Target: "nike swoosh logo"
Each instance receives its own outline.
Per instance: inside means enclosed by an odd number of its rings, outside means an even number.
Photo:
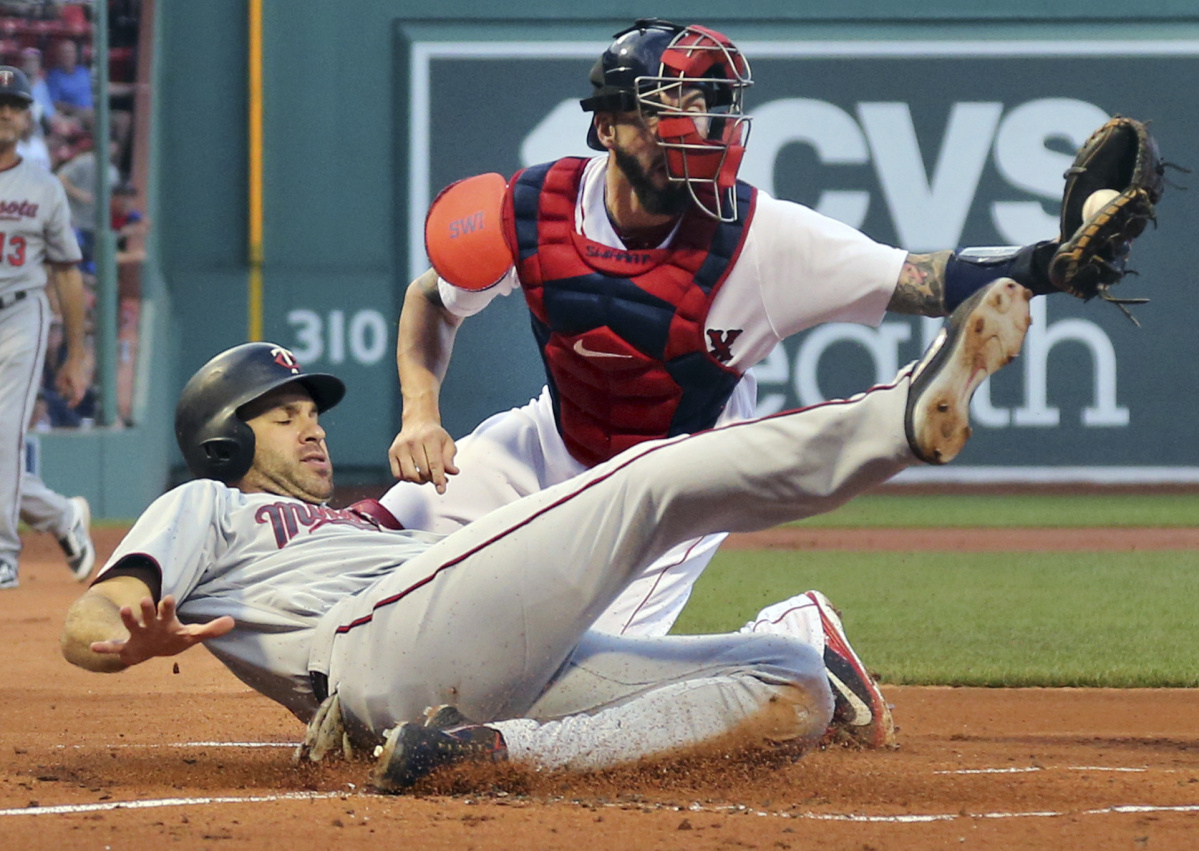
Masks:
[[[872,718],[871,709],[858,696],[830,671],[826,669],[826,673],[831,683],[854,711],[853,719],[847,719],[847,723],[857,726],[869,723]]]
[[[627,354],[606,352],[588,349],[584,344],[582,340],[576,340],[573,348],[574,352],[584,357],[599,358],[612,358],[633,359],[632,355]]]

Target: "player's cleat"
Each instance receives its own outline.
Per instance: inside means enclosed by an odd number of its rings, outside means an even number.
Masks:
[[[481,725],[470,725],[441,729],[418,723],[404,723],[386,732],[384,744],[376,748],[377,763],[371,774],[370,784],[376,791],[393,794],[405,791],[421,779],[440,767],[466,761],[495,762],[507,760],[507,748],[504,738],[497,729]]]
[[[970,435],[969,408],[972,395],[981,382],[1017,356],[1031,321],[1028,303],[1033,294],[1011,279],[1001,278],[983,287],[955,309],[942,330],[912,374],[905,420],[906,435],[913,452],[921,460],[931,464],[946,464],[960,453]]]
[[[0,590],[16,588],[19,586],[18,576],[16,567],[8,562],[0,560]]]
[[[90,535],[90,507],[85,497],[75,496],[68,500],[72,513],[72,522],[65,534],[57,539],[59,544],[67,558],[68,564],[76,580],[80,582],[86,581],[92,572],[96,558],[96,551]]]
[[[293,762],[297,764],[307,761],[316,763],[322,761],[331,754],[339,754],[347,760],[353,759],[356,754],[346,730],[341,711],[339,695],[335,692],[324,700],[307,726],[304,739],[297,747],[293,754]]]
[[[819,612],[825,636],[824,662],[834,698],[834,713],[825,740],[874,748],[895,748],[895,733],[892,715],[877,683],[867,670],[848,642],[839,614],[827,598],[818,591],[810,591],[805,594],[814,604]]]
[[[468,719],[455,705],[446,704],[438,706],[432,706],[425,709],[423,726],[440,729],[446,729],[471,725],[475,723]]]

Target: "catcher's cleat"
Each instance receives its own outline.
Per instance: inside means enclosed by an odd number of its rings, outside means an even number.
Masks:
[[[386,732],[384,744],[375,749],[376,764],[371,773],[370,784],[378,792],[393,794],[404,792],[421,779],[441,767],[465,761],[497,762],[507,760],[507,748],[505,740],[497,729],[481,725],[469,725],[445,729],[440,729],[417,723],[404,723]]]
[[[96,551],[90,535],[90,507],[85,497],[75,496],[68,500],[73,516],[72,522],[66,533],[57,539],[59,544],[67,558],[69,566],[76,580],[80,582],[86,581],[90,575],[96,559]]]
[[[826,743],[854,744],[868,748],[896,748],[894,724],[890,710],[878,685],[849,644],[839,614],[826,597],[818,591],[808,591],[805,596],[812,600],[819,612],[825,636],[824,662],[834,698],[834,715],[824,739]]]
[[[346,730],[340,706],[339,695],[335,692],[324,700],[307,726],[304,739],[297,747],[293,754],[293,763],[298,764],[307,761],[316,763],[322,761],[331,754],[339,754],[348,761],[353,759],[356,754]]]
[[[970,436],[969,407],[973,393],[983,381],[1017,356],[1031,321],[1029,303],[1033,293],[1009,278],[1000,278],[982,288],[956,308],[912,374],[905,418],[905,430],[912,452],[921,460],[930,464],[946,464],[959,454]]]

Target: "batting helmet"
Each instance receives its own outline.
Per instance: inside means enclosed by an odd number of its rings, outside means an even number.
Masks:
[[[175,412],[175,430],[177,442],[191,472],[196,477],[214,479],[228,484],[239,480],[250,470],[255,452],[254,432],[238,415],[242,407],[276,388],[292,382],[300,384],[308,391],[320,412],[330,409],[343,398],[346,388],[340,379],[328,374],[304,372],[292,352],[282,346],[265,342],[253,342],[233,347],[214,357],[194,374],[183,389]]]
[[[737,216],[733,188],[748,136],[749,117],[743,115],[743,91],[753,83],[748,61],[726,36],[699,25],[682,26],[660,19],[640,19],[631,27],[619,33],[593,66],[589,77],[594,94],[579,101],[584,112],[637,112],[643,117],[657,117],[656,133],[661,146],[665,149],[670,179],[686,183],[695,202],[709,215],[729,222]],[[704,94],[705,113],[679,109],[684,89],[697,89]],[[595,150],[603,150],[594,120],[587,136],[588,145]]]
[[[19,69],[9,65],[0,65],[0,98],[7,97],[15,98],[22,101],[27,105],[33,102],[31,85],[25,73]]]

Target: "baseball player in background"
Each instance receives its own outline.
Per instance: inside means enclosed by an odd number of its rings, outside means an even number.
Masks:
[[[924,458],[952,459],[967,439],[969,399],[979,383],[1018,353],[1029,323],[1028,291],[1004,278],[964,302],[922,361],[904,368],[893,383],[846,400],[685,436],[640,443],[568,481],[508,504],[446,537],[403,529],[375,501],[336,511],[324,505],[333,490],[333,469],[319,416],[341,400],[346,387],[332,375],[304,373],[290,351],[264,342],[230,348],[202,367],[186,384],[176,409],[176,437],[195,479],[163,495],[147,509],[67,616],[61,647],[68,661],[93,671],[114,671],[203,642],[239,678],[310,724],[296,757],[318,760],[334,749],[378,756],[371,783],[381,791],[401,791],[441,764],[465,758],[512,758],[550,768],[597,768],[699,745],[807,748],[824,736],[835,709],[821,652],[790,636],[752,633],[634,638],[591,631],[590,627],[639,573],[677,543],[722,529],[753,530],[827,511]]]
[[[18,563],[21,547],[18,531],[24,465],[23,444],[41,378],[52,314],[46,291],[47,283],[53,284],[59,298],[68,350],[67,356],[56,377],[57,388],[72,407],[81,401],[89,383],[85,346],[83,284],[77,265],[81,254],[71,226],[65,194],[59,181],[43,169],[20,158],[15,149],[28,121],[32,96],[29,81],[19,69],[0,65],[0,401],[0,540],[0,590],[18,587]],[[84,580],[91,567],[83,542],[87,537],[88,513],[75,503],[54,507],[64,519],[57,533],[61,541],[80,542],[77,551],[67,551],[73,572]],[[44,488],[38,494],[58,495]]]
[[[969,252],[916,255],[885,245],[796,203],[776,199],[736,179],[750,118],[742,114],[742,95],[752,81],[748,61],[726,36],[705,27],[643,19],[617,35],[590,71],[593,92],[580,105],[595,115],[586,141],[601,155],[590,159],[569,158],[525,169],[507,182],[495,174],[465,181],[441,195],[430,210],[427,245],[435,266],[409,286],[398,328],[397,361],[403,402],[402,427],[388,454],[397,482],[381,501],[405,527],[448,533],[511,501],[567,479],[643,441],[701,430],[753,416],[757,386],[748,370],[786,337],[827,321],[879,324],[887,311],[943,317],[987,282],[1008,275],[1038,294],[1055,289],[1044,276],[1045,245],[973,257]],[[526,300],[548,380],[544,391],[526,406],[492,416],[456,443],[442,427],[438,398],[458,326],[496,298],[520,289]],[[635,578],[594,626],[623,636],[667,634],[724,535],[720,532],[681,543]],[[827,601],[809,592],[765,609],[745,627],[819,637],[829,622]],[[472,192],[497,194],[491,230],[472,235],[469,251],[434,223],[446,207],[452,224],[455,197]],[[840,454],[875,439],[870,433],[856,433],[812,451]],[[885,744],[875,718],[860,740]]]

